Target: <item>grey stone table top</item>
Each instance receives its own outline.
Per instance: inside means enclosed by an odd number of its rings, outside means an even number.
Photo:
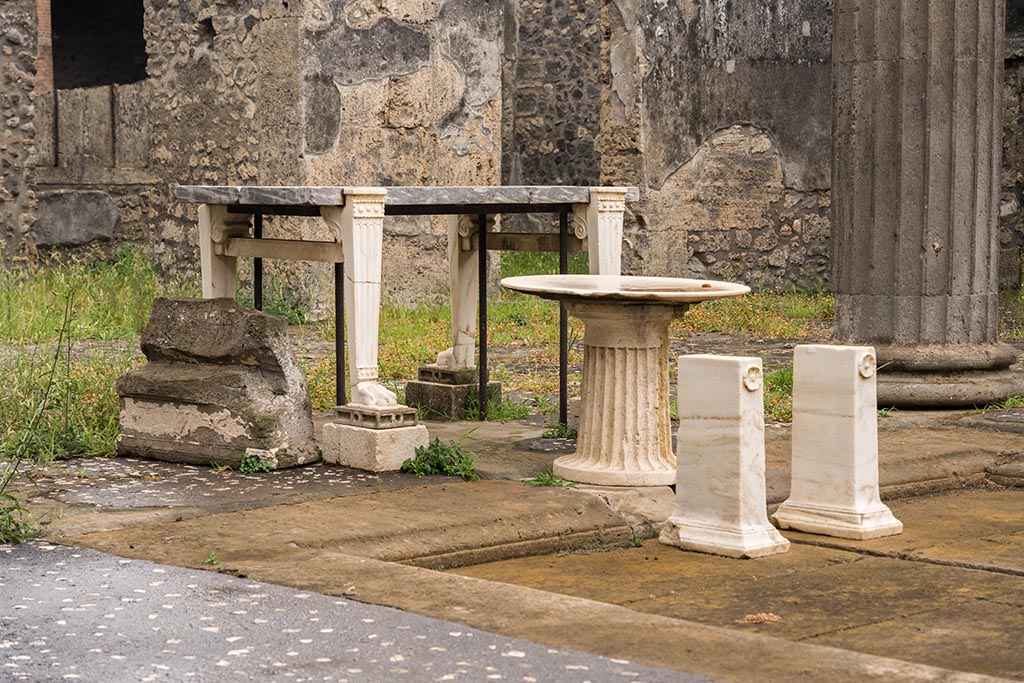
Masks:
[[[590,203],[590,186],[401,186],[386,188],[385,206],[395,208],[467,205],[478,206],[530,205],[535,206]],[[342,186],[178,186],[175,194],[178,199],[186,202],[230,205],[299,206],[344,206],[344,192],[346,188]],[[635,201],[640,198],[637,187],[627,187],[626,201]]]
[[[705,678],[572,651],[555,649],[385,607],[203,571],[170,567],[67,546],[30,543],[0,547],[0,681],[87,681],[97,683],[128,681],[305,681],[364,682],[491,681],[591,683],[707,682]]]

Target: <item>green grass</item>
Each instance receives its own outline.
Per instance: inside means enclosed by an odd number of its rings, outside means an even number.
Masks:
[[[708,301],[691,308],[682,318],[673,322],[669,333],[674,337],[680,337],[695,333],[714,332],[739,336],[752,336],[768,339],[798,339],[819,335],[831,326],[834,315],[834,297],[828,292],[798,292],[792,291],[780,293],[752,293],[744,296]]]
[[[793,371],[791,367],[782,367],[766,374],[764,380],[765,417],[781,422],[792,422],[792,399]]]
[[[172,283],[163,285],[158,282],[153,265],[135,249],[123,248],[107,262],[72,263],[45,270],[0,272],[0,342],[17,343],[52,340],[57,337],[60,325],[60,314],[55,305],[67,291],[74,290],[75,297],[68,337],[73,340],[134,339],[148,320],[153,298],[164,295],[199,296],[198,284]]]

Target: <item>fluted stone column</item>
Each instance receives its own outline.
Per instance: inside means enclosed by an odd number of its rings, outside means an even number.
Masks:
[[[981,404],[1022,392],[1021,382],[1006,369],[1016,357],[1013,348],[997,342],[997,221],[1001,140],[1001,101],[1005,0],[835,0],[833,60],[833,210],[837,338],[843,342],[875,345],[879,363],[878,399],[883,405],[928,406]]]

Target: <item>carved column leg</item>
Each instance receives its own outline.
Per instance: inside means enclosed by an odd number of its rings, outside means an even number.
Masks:
[[[472,370],[475,366],[475,342],[478,305],[477,296],[479,280],[478,267],[478,225],[476,215],[448,216],[448,246],[450,282],[452,347],[438,354],[436,363],[439,367],[451,370]],[[488,228],[492,227],[495,217],[488,215]]]
[[[643,486],[674,484],[676,476],[675,456],[672,451],[669,415],[668,328],[670,321],[684,311],[686,306],[656,305],[622,305],[615,303],[568,302],[569,312],[585,322],[582,400],[577,453],[554,460],[554,473],[569,480],[600,485]]]
[[[321,209],[323,217],[340,235],[344,250],[345,304],[348,341],[351,404],[372,407],[393,406],[397,404],[395,394],[378,384],[378,348],[384,205],[385,190],[381,188],[345,188],[345,207]]]
[[[201,204],[198,211],[202,290],[202,298],[234,298],[236,289],[237,273],[237,258],[223,255],[223,244],[230,237],[249,236],[251,216],[240,214],[228,214],[226,206],[220,205]]]
[[[616,187],[591,187],[591,202],[586,205],[578,205],[574,207],[573,227],[577,238],[587,239],[590,273],[595,274],[616,276],[621,275],[621,257],[626,188]]]

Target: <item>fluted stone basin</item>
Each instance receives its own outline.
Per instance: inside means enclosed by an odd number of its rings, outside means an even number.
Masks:
[[[599,485],[637,486],[674,485],[677,461],[671,447],[669,404],[668,326],[674,318],[681,317],[690,306],[705,300],[741,295],[751,291],[745,286],[729,282],[657,277],[582,275],[535,275],[502,279],[502,287],[564,302],[569,313],[585,322],[584,355],[579,433],[576,453],[554,460],[554,473],[568,480]]]

